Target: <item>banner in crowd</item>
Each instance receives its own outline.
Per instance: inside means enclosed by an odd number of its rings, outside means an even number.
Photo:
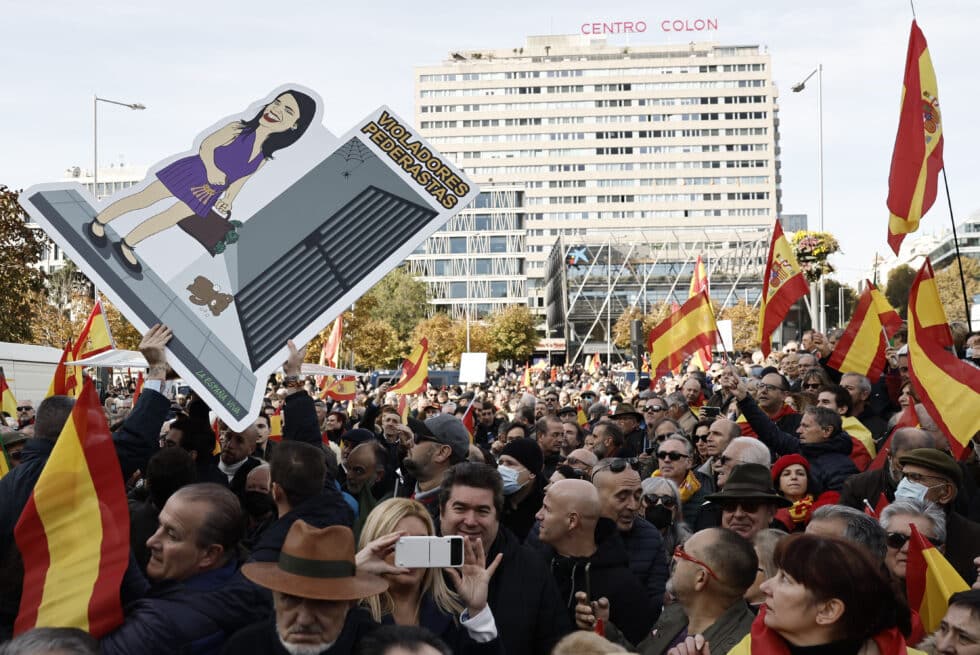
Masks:
[[[36,185],[19,196],[26,211],[142,333],[155,323],[165,323],[174,333],[167,358],[176,370],[230,427],[241,431],[256,419],[267,378],[288,356],[287,341],[308,342],[479,193],[462,172],[421,138],[413,127],[386,107],[378,108],[339,139],[321,124],[325,103],[315,92],[298,85],[283,85],[236,114],[218,120],[198,135],[192,148],[156,163],[142,182],[101,201],[76,182]]]

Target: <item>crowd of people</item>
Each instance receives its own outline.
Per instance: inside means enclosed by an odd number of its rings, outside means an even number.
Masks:
[[[886,372],[877,380],[826,365],[836,336],[809,332],[765,359],[760,351],[655,380],[638,375],[632,385],[605,369],[589,374],[579,366],[541,369],[527,381],[524,370],[492,370],[485,384],[426,390],[404,410],[388,386],[361,385],[354,401],[323,400],[314,380],[300,375],[305,350],[292,347],[282,375],[272,380],[258,420],[242,431],[221,428],[218,455],[209,407],[193,395],[175,395],[164,352],[170,331],[155,325],[140,344],[149,372],[135,405],[115,401],[106,411],[129,496],[131,558],[120,592],[126,619],[100,640],[68,627],[35,628],[11,640],[25,573],[13,530],[72,408],[72,398],[53,395],[18,416],[19,429],[0,433],[14,467],[0,482],[0,643],[0,653],[257,653],[322,654],[479,653],[517,655],[630,652],[671,655],[741,653],[980,653],[980,432],[964,457],[954,460],[948,439],[915,398],[904,348],[889,349]],[[935,546],[973,590],[954,594],[938,630],[929,635],[905,594],[912,526]],[[394,555],[399,538],[461,536],[465,552],[461,567],[398,567]],[[980,359],[980,333],[961,338],[970,358]]]

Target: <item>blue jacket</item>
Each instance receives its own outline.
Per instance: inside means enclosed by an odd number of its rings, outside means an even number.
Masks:
[[[42,438],[30,438],[25,444],[22,454],[22,463],[0,480],[0,642],[10,638],[15,618],[19,609],[23,576],[23,565],[13,537],[14,528],[56,443]],[[121,427],[112,436],[124,481],[137,470],[145,470],[147,461],[158,450],[160,430],[170,408],[170,400],[148,388],[140,396],[136,405]]]
[[[774,459],[785,454],[798,453],[805,457],[810,463],[812,477],[823,491],[841,491],[846,480],[859,472],[850,457],[853,444],[851,438],[845,433],[840,431],[831,436],[825,441],[818,443],[802,443],[797,435],[784,432],[778,428],[758,406],[753,398],[747,395],[745,399],[738,402],[738,407],[760,439],[770,450]]]
[[[630,569],[646,589],[650,604],[650,618],[651,624],[657,621],[662,610],[664,594],[669,572],[662,536],[656,527],[644,518],[637,516],[630,531],[620,532],[629,558]]]
[[[223,567],[197,575],[183,582],[164,582],[153,587],[147,595],[127,606],[125,623],[100,641],[103,655],[129,655],[136,652],[145,655],[206,655],[219,653],[228,638],[238,630],[269,617],[273,611],[270,592],[249,581],[239,573],[237,560],[232,560]]]

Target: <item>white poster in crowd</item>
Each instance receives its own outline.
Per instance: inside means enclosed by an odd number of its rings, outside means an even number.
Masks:
[[[461,359],[459,373],[459,381],[463,383],[483,384],[486,380],[487,353],[471,352],[461,353]]]
[[[381,106],[339,139],[322,125],[323,99],[300,85],[283,85],[242,111],[219,120],[199,134],[190,149],[153,165],[144,182],[99,201],[78,183],[39,184],[23,192],[20,200],[30,215],[141,332],[160,322],[174,330],[168,357],[177,371],[233,429],[243,429],[256,418],[267,377],[286,359],[288,338],[305,344],[478,194],[478,188],[391,110]]]
[[[727,320],[716,320],[720,342],[716,345],[716,349],[722,352],[733,352],[733,325],[732,320],[725,319]]]

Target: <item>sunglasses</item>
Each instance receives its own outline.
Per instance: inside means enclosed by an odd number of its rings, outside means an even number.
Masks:
[[[713,570],[705,563],[689,554],[684,550],[682,544],[675,547],[673,555],[676,558],[688,561],[704,568],[711,577],[720,582],[720,580]]]
[[[669,460],[673,462],[676,462],[683,458],[689,457],[686,454],[678,452],[672,452],[660,451],[655,454],[659,460]]]
[[[651,506],[659,504],[669,509],[673,509],[676,504],[676,499],[671,495],[646,495],[644,497],[649,505]]]
[[[812,390],[818,390],[822,388],[822,384],[818,383],[813,383],[815,384],[804,384],[800,387],[803,389]]]
[[[745,463],[744,460],[733,458],[729,456],[723,455],[718,456],[718,462],[723,466],[727,466],[729,462]]]
[[[763,389],[770,391],[774,391],[785,392],[786,390],[782,387],[762,382],[758,382],[758,388]]]
[[[33,410],[33,407],[29,406],[19,406],[16,408],[18,412],[23,412]]]
[[[596,474],[602,471],[607,470],[615,474],[621,473],[629,467],[638,472],[641,465],[637,458],[612,458],[607,463],[597,466],[592,475],[593,481]]]
[[[740,506],[745,513],[752,514],[756,512],[762,507],[770,503],[766,501],[756,500],[732,500],[730,501],[726,501],[720,504],[723,512],[734,513]]]
[[[897,550],[901,550],[910,539],[912,536],[901,533],[895,532],[888,532],[886,539],[886,543],[888,547]],[[943,542],[933,538],[925,537],[931,544],[937,548],[942,546]]]
[[[694,443],[707,442],[709,436],[708,434],[704,434],[702,435],[695,435],[693,438]]]
[[[663,412],[666,408],[662,406],[656,406],[650,405],[652,406],[647,406],[643,408],[644,412],[648,413]]]

